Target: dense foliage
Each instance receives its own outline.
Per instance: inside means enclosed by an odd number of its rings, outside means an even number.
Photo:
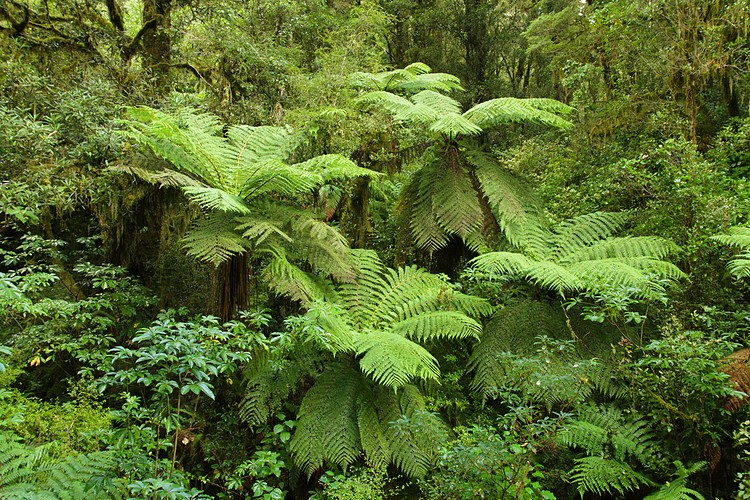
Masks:
[[[746,0],[491,1],[487,0],[258,0],[241,4],[224,0],[6,0],[0,11],[0,498],[523,499],[553,498],[750,499],[750,287],[750,112],[750,7]]]

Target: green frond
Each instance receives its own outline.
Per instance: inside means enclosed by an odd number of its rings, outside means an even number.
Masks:
[[[391,446],[387,437],[387,429],[385,429],[377,412],[379,408],[379,402],[375,395],[371,391],[367,391],[371,393],[361,394],[357,402],[357,426],[359,430],[360,439],[366,462],[369,466],[377,468],[385,468],[392,460]]]
[[[433,186],[432,195],[432,211],[437,221],[446,232],[455,234],[465,239],[470,235],[479,231],[482,225],[484,218],[480,204],[468,173],[463,168],[459,167],[455,169],[444,168],[424,170],[420,175],[435,175],[435,179],[429,183]]]
[[[319,175],[324,182],[328,182],[333,180],[348,179],[359,177],[377,178],[383,174],[369,169],[360,167],[350,159],[338,154],[327,154],[318,156],[300,163],[293,165],[293,167],[304,171],[308,171],[313,173]]]
[[[548,98],[526,98],[524,101],[535,108],[541,110],[561,115],[570,115],[575,109],[557,100]]]
[[[291,221],[291,236],[294,242],[290,250],[294,255],[301,255],[315,270],[331,276],[340,281],[352,281],[355,276],[355,270],[351,261],[347,240],[339,233],[337,229],[325,222],[312,217],[309,212],[300,211],[299,215]]]
[[[290,359],[283,360],[271,359],[267,353],[254,353],[253,363],[257,360],[262,361],[250,373],[246,373],[248,384],[244,397],[239,407],[239,417],[250,426],[261,425],[267,423],[273,414],[283,406],[292,394],[301,387],[303,379],[316,375],[321,359],[321,353],[317,349],[303,348]]]
[[[625,418],[619,410],[613,407],[603,407],[590,405],[580,409],[576,418],[564,428],[557,438],[560,443],[570,447],[584,449],[588,455],[601,455],[605,452],[610,453],[613,458],[621,462],[631,459],[636,460],[646,467],[653,465],[655,458],[654,451],[657,447],[654,434],[649,424],[646,420],[636,417]]]
[[[413,175],[409,185],[403,195],[410,207],[411,215],[409,222],[416,246],[431,253],[445,246],[449,240],[450,235],[437,221],[434,210],[434,195],[440,187],[437,181],[440,176],[440,170],[444,167],[437,162],[433,162],[421,169]]]
[[[157,184],[161,187],[179,187],[188,186],[205,187],[204,183],[185,174],[172,170],[167,169],[161,170],[151,170],[134,166],[113,166],[108,169],[118,172],[132,175],[150,184]]]
[[[445,92],[451,92],[455,90],[463,90],[460,84],[460,80],[453,75],[445,73],[426,73],[417,75],[412,80],[405,80],[388,87],[393,90],[399,90],[409,94],[413,94],[423,90],[431,90]]]
[[[401,69],[377,73],[372,73],[356,72],[349,75],[349,84],[356,88],[360,88],[376,90],[388,90],[396,88],[402,83],[412,81],[423,75],[430,73],[431,68],[425,64],[420,62],[415,62]]]
[[[244,199],[217,188],[197,186],[183,186],[182,189],[190,201],[197,204],[204,210],[216,210],[243,215],[250,213],[250,209],[246,204]]]
[[[436,276],[416,266],[409,266],[396,269],[388,269],[382,274],[387,286],[382,289],[382,295],[373,297],[377,300],[371,307],[370,317],[368,323],[372,327],[383,326],[388,327],[394,321],[399,321],[426,311],[436,310],[441,291],[448,286]]]
[[[285,252],[280,249],[270,249],[263,252],[270,254],[270,260],[262,272],[262,276],[272,290],[293,300],[297,300],[305,304],[315,300],[321,300],[330,295],[330,291],[327,287],[325,281],[304,271],[287,260]]]
[[[461,113],[461,105],[457,100],[438,92],[431,90],[423,90],[410,98],[413,103],[418,106],[422,106],[434,110],[438,117],[446,115],[457,115]]]
[[[733,259],[728,265],[728,269],[732,275],[738,278],[744,278],[750,276],[750,252],[740,254],[740,258]]]
[[[436,414],[426,411],[424,400],[419,390],[414,385],[408,385],[396,392],[381,390],[377,392],[377,402],[382,421],[388,422],[386,436],[388,440],[394,464],[408,476],[414,478],[423,478],[439,459],[439,446],[446,441],[450,430]]]
[[[182,242],[189,255],[216,266],[228,260],[234,255],[242,254],[248,250],[248,242],[241,237],[235,230],[236,222],[220,213],[213,213],[205,216],[197,221],[191,231],[183,237]]]
[[[408,337],[420,342],[436,338],[457,338],[474,337],[478,338],[482,330],[481,325],[476,321],[459,312],[451,311],[434,311],[420,314],[395,323],[391,328],[392,332],[402,336]]]
[[[471,122],[462,116],[457,114],[446,114],[431,123],[429,130],[437,134],[443,135],[450,140],[454,140],[461,136],[475,136],[481,133],[482,129]]]
[[[323,179],[318,173],[304,171],[294,166],[290,166],[277,159],[270,158],[259,162],[242,171],[241,175],[236,175],[238,195],[248,200],[254,200],[270,193],[289,196],[311,192],[316,187],[323,183]]]
[[[355,103],[364,107],[374,107],[395,115],[408,111],[415,106],[410,100],[386,91],[373,91],[365,94],[355,100]]]
[[[483,129],[509,123],[522,122],[540,123],[557,128],[564,129],[571,128],[573,124],[554,113],[558,112],[546,101],[542,102],[536,99],[520,99],[507,97],[494,99],[480,103],[464,113],[464,117]],[[567,108],[564,104],[560,103],[558,110]]]
[[[584,288],[584,283],[578,273],[571,269],[567,269],[553,262],[543,261],[531,263],[526,271],[526,275],[529,280],[541,287],[550,289],[562,294]]]
[[[685,468],[681,461],[678,460],[672,463],[676,466],[676,471],[674,479],[665,483],[655,492],[647,496],[644,500],[706,500],[699,492],[687,487],[687,478],[691,475],[705,468],[706,462],[699,462],[692,464],[690,468]]]
[[[358,403],[361,395],[367,393],[359,375],[352,367],[345,363],[334,363],[329,366],[305,395],[300,406],[297,416],[298,425],[291,442],[290,448],[296,464],[309,475],[322,467],[326,462],[345,467],[355,462],[362,452],[360,440],[360,434],[357,423]]]
[[[403,386],[416,378],[437,380],[439,376],[439,370],[436,359],[423,347],[400,335],[394,333],[376,330],[353,335],[353,340],[356,347],[358,356],[362,356],[359,362],[362,372],[379,384],[396,389]]]
[[[491,252],[481,255],[471,260],[468,265],[475,267],[479,270],[494,276],[500,277],[505,276],[517,276],[524,275],[534,262],[522,254],[514,252]]]
[[[227,136],[233,157],[231,170],[238,173],[254,164],[273,159],[284,161],[291,155],[293,150],[296,145],[289,130],[283,127],[234,125],[228,128]],[[234,185],[240,185],[244,182],[240,181]]]
[[[744,278],[750,276],[750,228],[738,226],[728,228],[728,234],[722,234],[711,237],[714,240],[726,245],[744,250],[739,256],[731,260],[728,265],[728,271],[737,278]]]
[[[576,464],[572,470],[570,477],[581,495],[590,492],[600,495],[608,494],[612,495],[616,493],[623,495],[627,492],[637,490],[640,486],[651,484],[650,480],[642,474],[634,470],[628,465],[612,459],[607,459],[600,457],[592,456],[576,459]]]
[[[231,160],[231,154],[223,138],[217,135],[221,130],[221,124],[216,117],[209,115],[199,115],[188,109],[183,109],[174,116],[152,108],[144,107],[128,108],[127,115],[129,119],[126,123],[130,128],[129,136],[142,144],[149,146],[155,155],[192,174],[210,186],[227,188],[223,166]]]
[[[522,354],[530,354],[534,352],[535,337],[542,335],[557,339],[568,332],[564,316],[559,308],[545,302],[528,300],[511,304],[496,312],[485,327],[480,340],[474,347],[467,365],[467,371],[474,374],[469,388],[481,395],[483,399],[490,397],[496,389],[507,383],[506,368],[498,356],[502,353],[511,352]]]
[[[568,267],[569,271],[581,280],[581,287],[585,286],[588,290],[597,290],[604,287],[621,287],[641,289],[646,294],[652,291],[658,291],[662,288],[661,284],[653,280],[653,277],[672,279],[679,279],[685,277],[684,273],[671,263],[654,259],[644,258],[635,258],[625,259],[611,258],[574,263]]]
[[[369,327],[369,319],[373,308],[386,292],[387,283],[382,277],[386,269],[374,251],[370,250],[356,249],[351,250],[352,261],[356,274],[356,280],[351,283],[345,283],[339,286],[339,299],[346,307],[352,316],[358,330]]]
[[[246,217],[238,217],[236,220],[238,224],[235,228],[236,231],[241,232],[243,238],[252,242],[257,247],[270,238],[277,235],[282,241],[293,242],[292,238],[280,227],[277,221],[273,220],[256,218],[256,216],[250,216]]]
[[[341,352],[352,352],[356,350],[356,346],[353,340],[354,331],[351,326],[345,320],[346,316],[342,313],[341,309],[337,307],[333,304],[322,301],[315,301],[307,305],[307,311],[306,316],[310,318],[320,327],[321,327],[326,335],[326,349],[335,355]]]
[[[582,247],[579,250],[572,252],[559,251],[559,261],[562,265],[581,261],[613,258],[636,258],[647,257],[653,259],[662,259],[679,251],[679,247],[671,241],[659,237],[648,236],[644,237],[628,237],[610,238]]]
[[[627,214],[620,212],[594,212],[563,221],[554,228],[554,248],[551,249],[551,253],[545,257],[553,260],[562,259],[569,255],[573,254],[613,235],[623,227],[627,221]]]

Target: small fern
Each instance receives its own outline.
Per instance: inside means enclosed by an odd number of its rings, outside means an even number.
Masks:
[[[651,485],[652,483],[646,476],[634,470],[630,466],[616,460],[592,456],[576,459],[576,464],[571,472],[570,479],[575,484],[582,497],[587,492],[592,492],[599,495],[619,493],[621,496],[644,485]]]
[[[714,240],[729,246],[741,250],[740,254],[729,262],[728,267],[731,274],[738,278],[744,278],[750,276],[750,228],[740,226],[730,227],[727,234],[722,234],[711,237]]]

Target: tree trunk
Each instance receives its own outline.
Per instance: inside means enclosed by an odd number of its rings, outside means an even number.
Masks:
[[[172,0],[144,0],[142,15],[144,26],[154,21],[153,27],[145,32],[142,39],[143,57],[143,68],[154,80],[156,91],[165,91],[169,81],[169,73],[171,61],[171,47],[172,41],[170,37]]]

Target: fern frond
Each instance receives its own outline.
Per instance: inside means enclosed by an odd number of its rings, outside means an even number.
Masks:
[[[437,162],[432,162],[414,174],[404,194],[404,198],[410,206],[411,212],[410,225],[416,246],[431,253],[447,244],[450,234],[438,223],[434,210],[434,195],[440,187],[437,181],[440,176],[441,165]]]
[[[294,165],[293,167],[320,175],[324,182],[328,182],[333,180],[350,179],[359,177],[378,178],[384,174],[369,169],[360,167],[350,159],[338,154],[327,154],[321,155]]]
[[[436,359],[422,346],[398,334],[382,331],[371,331],[366,333],[353,335],[353,341],[356,347],[358,356],[362,356],[360,360],[360,367],[363,373],[372,378],[375,382],[394,389],[404,386],[415,378],[430,379],[435,380],[439,379],[439,370]]]
[[[567,292],[583,289],[585,285],[580,276],[574,269],[568,269],[553,262],[545,261],[538,261],[530,264],[525,274],[533,282],[540,287],[551,289],[563,295]]]
[[[679,247],[672,242],[658,237],[648,236],[646,237],[630,237],[610,238],[582,247],[575,251],[560,251],[558,255],[560,264],[572,263],[589,260],[612,258],[629,258],[648,257],[654,259],[662,259],[679,251]]]
[[[697,462],[687,469],[679,460],[672,463],[676,466],[675,478],[671,481],[668,481],[655,492],[647,496],[644,500],[705,500],[705,498],[697,491],[687,487],[687,478],[691,475],[705,468],[706,462]]]
[[[425,170],[421,175],[433,175],[437,177],[429,183],[433,186],[431,204],[433,214],[436,220],[446,232],[457,235],[464,239],[475,233],[481,228],[484,217],[475,191],[472,186],[471,180],[464,169],[459,167],[455,169],[445,168]]]
[[[433,110],[437,117],[441,117],[447,115],[458,115],[461,111],[461,106],[459,102],[454,99],[443,94],[432,90],[424,90],[411,97],[411,101],[417,106],[422,106]]]
[[[483,399],[490,397],[496,389],[506,383],[506,368],[499,358],[500,354],[506,352],[526,353],[531,354],[534,350],[534,338],[541,335],[557,338],[567,331],[565,319],[559,308],[544,302],[532,301],[522,301],[507,306],[495,313],[484,329],[479,343],[475,345],[467,365],[467,371],[474,374],[469,388],[481,395]]]
[[[232,125],[228,128],[227,136],[233,156],[232,171],[239,175],[241,171],[257,163],[272,159],[285,160],[290,156],[295,145],[289,130],[283,127],[263,126]],[[242,185],[245,181],[239,180],[233,185],[237,186]]]
[[[217,135],[221,129],[221,124],[216,117],[209,115],[199,115],[188,109],[183,109],[175,116],[147,107],[127,108],[128,123],[130,127],[130,137],[141,143],[149,146],[156,156],[164,159],[195,176],[210,186],[226,188],[226,178],[221,167],[231,159],[231,153],[226,147],[225,141]]]
[[[376,468],[383,468],[387,466],[392,459],[392,455],[391,446],[386,434],[387,429],[382,425],[380,417],[377,412],[380,407],[379,402],[374,393],[370,393],[361,394],[357,402],[357,410],[356,408],[357,422],[361,443],[367,464]]]
[[[540,123],[557,128],[564,129],[572,127],[572,123],[558,116],[559,110],[566,110],[571,109],[561,103],[553,107],[547,100],[543,102],[536,99],[529,100],[505,97],[494,99],[480,103],[464,113],[464,117],[483,129],[513,122],[523,122]]]
[[[281,295],[287,296],[293,300],[297,300],[305,304],[315,300],[322,300],[330,295],[330,291],[323,280],[303,271],[288,260],[284,251],[280,249],[271,249],[261,253],[269,253],[271,257],[269,262],[262,272],[263,279],[267,282],[270,288]]]
[[[129,174],[134,176],[150,184],[157,184],[161,187],[180,187],[187,186],[206,187],[205,183],[200,181],[180,172],[168,169],[158,170],[151,170],[134,166],[113,166],[108,170]]]
[[[375,107],[394,115],[398,115],[406,112],[414,107],[414,104],[409,100],[403,97],[384,91],[373,91],[365,94],[354,101],[364,107]]]
[[[486,273],[497,276],[517,276],[524,275],[531,266],[533,262],[523,254],[514,252],[490,252],[472,259],[468,264]]]
[[[241,176],[237,176],[237,191],[238,195],[250,201],[271,193],[287,196],[308,193],[324,181],[319,174],[302,170],[294,166],[290,166],[277,159],[270,158],[256,163]]]
[[[392,459],[396,466],[403,471],[410,477],[421,478],[432,468],[439,458],[438,453],[440,445],[446,441],[449,430],[443,421],[435,414],[425,411],[425,403],[419,390],[414,385],[407,385],[397,392],[381,390],[377,392],[377,402],[381,416],[381,420],[388,423],[386,434],[392,454]]]
[[[391,328],[392,332],[421,342],[437,338],[457,338],[474,337],[478,338],[482,330],[481,325],[476,321],[459,312],[451,311],[434,311],[420,314],[403,320],[393,324]]]
[[[250,426],[262,425],[267,422],[276,410],[280,409],[290,396],[301,387],[303,379],[317,374],[318,366],[322,360],[320,351],[302,346],[291,359],[285,360],[270,359],[267,354],[263,356],[264,362],[255,367],[254,373],[247,373],[248,381],[248,387],[239,408],[240,418]]]
[[[645,466],[652,466],[655,459],[654,450],[657,446],[654,434],[646,420],[636,417],[625,418],[619,410],[613,407],[603,407],[590,405],[580,409],[576,418],[560,433],[558,438],[561,443],[567,446],[584,449],[590,455],[600,455],[606,450],[611,452],[614,459],[623,462],[627,459],[633,458]]]
[[[412,79],[401,82],[394,85],[389,85],[389,88],[411,94],[424,90],[432,90],[444,92],[450,92],[456,90],[463,90],[460,84],[460,80],[453,75],[444,73],[425,73],[417,75]]]
[[[620,212],[594,212],[563,221],[554,228],[555,242],[551,253],[546,258],[557,260],[590,246],[601,240],[608,238],[621,229],[627,221],[627,214]]]
[[[731,260],[728,266],[729,272],[737,278],[744,278],[750,276],[750,228],[739,226],[728,228],[728,233],[714,236],[710,238],[726,245],[744,250],[739,256]]]
[[[291,441],[290,448],[297,465],[309,475],[321,467],[327,462],[345,467],[353,463],[362,453],[359,430],[357,426],[357,412],[360,395],[367,393],[357,372],[346,363],[336,363],[330,365],[306,394],[301,403],[298,414],[298,426]]]
[[[465,118],[461,115],[457,114],[445,114],[440,117],[432,121],[429,127],[430,131],[443,136],[450,140],[454,140],[459,137],[464,136],[475,136],[481,133],[482,129]]]
[[[571,479],[582,496],[589,491],[599,495],[618,493],[622,495],[635,490],[641,486],[653,484],[646,476],[634,470],[629,466],[616,460],[592,456],[576,459],[576,464],[571,472]]]
[[[243,198],[231,194],[221,189],[199,186],[183,186],[182,189],[190,201],[197,204],[204,210],[216,210],[243,215],[251,213]]]
[[[196,221],[192,230],[182,239],[183,246],[188,250],[188,254],[199,259],[210,263],[216,266],[228,260],[234,255],[242,254],[248,250],[248,242],[241,237],[235,230],[236,222],[220,213],[211,213]]]

